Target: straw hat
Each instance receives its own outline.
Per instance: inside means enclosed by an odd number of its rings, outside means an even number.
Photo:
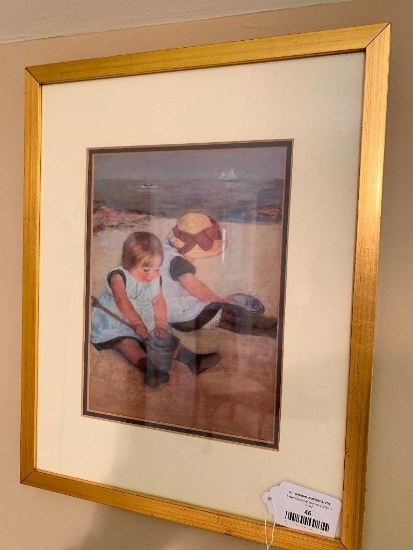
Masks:
[[[208,216],[200,213],[190,212],[180,217],[175,226],[170,232],[168,236],[168,240],[173,247],[177,249],[180,254],[189,256],[194,259],[212,257],[221,254],[226,248],[228,244],[228,240],[223,241],[221,230],[217,222]]]

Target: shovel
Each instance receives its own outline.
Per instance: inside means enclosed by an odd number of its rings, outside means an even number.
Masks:
[[[125,320],[108,309],[101,305],[97,298],[93,296],[91,296],[91,306],[97,308],[101,310],[115,319],[135,331],[135,330],[132,324]]]

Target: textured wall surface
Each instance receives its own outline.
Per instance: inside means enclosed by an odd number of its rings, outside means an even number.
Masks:
[[[412,222],[413,188],[412,184],[413,110],[412,96],[413,84],[413,13],[410,0],[355,0],[351,2],[155,27],[0,45],[0,66],[2,85],[0,93],[0,203],[2,224],[0,235],[3,268],[0,273],[0,302],[3,306],[0,321],[1,368],[0,401],[2,405],[0,460],[1,497],[0,502],[0,547],[9,550],[112,550],[116,549],[197,550],[259,550],[265,545],[231,538],[19,485],[19,431],[21,291],[23,146],[23,69],[28,65],[255,37],[389,21],[393,23],[390,84],[383,200],[382,231],[370,441],[366,511],[365,550],[411,550],[413,542],[413,509],[410,498],[413,488],[413,471],[410,458],[413,454],[412,406],[413,366],[412,328],[413,324],[413,227]]]
[[[24,0],[0,0],[0,42],[11,42],[59,36],[64,36],[117,29],[124,29],[219,17],[321,4],[353,1],[351,0],[256,0],[252,2],[248,0],[188,0],[118,0],[114,2],[110,0],[73,0],[69,2],[65,0],[33,0],[28,2]]]

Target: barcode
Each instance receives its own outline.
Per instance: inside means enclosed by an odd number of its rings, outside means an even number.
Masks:
[[[287,511],[285,516],[289,521],[317,529],[326,532],[330,531],[330,525],[324,521],[318,520],[309,516],[303,515],[296,513]]]

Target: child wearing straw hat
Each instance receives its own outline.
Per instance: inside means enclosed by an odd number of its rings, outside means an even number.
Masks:
[[[217,327],[243,334],[259,334],[274,337],[278,320],[249,312],[240,306],[232,298],[219,296],[203,282],[196,277],[196,271],[195,262],[222,254],[228,245],[228,239],[223,239],[223,234],[217,221],[207,215],[197,212],[189,212],[180,217],[175,225],[168,234],[168,242],[164,247],[164,261],[161,267],[161,273],[163,284],[163,291],[167,305],[168,313],[168,321],[172,327],[184,332],[188,332],[202,328],[212,329]]]

